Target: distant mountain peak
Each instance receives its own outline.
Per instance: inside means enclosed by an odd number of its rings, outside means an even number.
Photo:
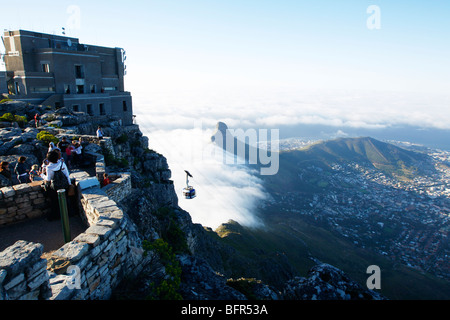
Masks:
[[[357,138],[340,138],[333,140],[323,141],[310,146],[301,151],[313,159],[319,160],[324,164],[328,165],[334,162],[351,162],[371,164],[372,166],[389,174],[394,172],[401,173],[405,173],[407,168],[421,170],[427,163],[428,157],[423,154],[407,150],[379,140],[369,137],[359,137]]]
[[[230,133],[227,125],[223,122],[221,122],[219,121],[216,125],[216,129],[212,136],[211,137],[211,141],[217,143],[221,144],[223,147],[225,144],[227,135],[231,134]]]
[[[223,122],[219,121],[216,126],[216,128],[218,131],[225,132],[227,129],[228,131],[228,126]]]

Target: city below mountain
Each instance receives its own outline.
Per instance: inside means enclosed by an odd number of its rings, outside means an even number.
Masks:
[[[319,261],[332,265],[344,271],[353,279],[364,285],[369,275],[365,272],[370,265],[380,266],[382,277],[381,294],[391,299],[450,299],[450,272],[448,239],[450,206],[450,152],[433,150],[412,145],[387,143],[368,137],[361,137],[317,142],[302,148],[279,152],[279,171],[274,175],[261,175],[267,195],[267,200],[261,203],[256,214],[262,221],[265,227],[257,228],[244,227],[233,221],[224,224],[215,231],[222,240],[253,261],[252,266],[234,266],[237,273],[257,276],[275,287],[286,281],[296,272],[304,274]],[[220,123],[212,140],[225,149],[226,138],[232,135],[224,123]],[[246,144],[244,150],[251,151],[254,147],[234,138],[235,145]],[[262,164],[250,165],[246,156],[248,166],[261,168]]]

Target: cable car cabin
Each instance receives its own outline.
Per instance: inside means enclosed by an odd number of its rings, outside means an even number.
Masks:
[[[192,199],[196,197],[196,193],[195,189],[191,186],[189,186],[189,177],[193,178],[193,177],[189,172],[185,170],[186,176],[186,188],[183,189],[183,195],[185,198],[186,199]]]
[[[196,197],[196,193],[195,189],[191,186],[188,187],[183,189],[183,196],[187,199],[192,199]]]

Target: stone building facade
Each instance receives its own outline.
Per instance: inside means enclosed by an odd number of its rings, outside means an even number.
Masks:
[[[64,107],[77,112],[84,112],[93,116],[112,114],[120,116],[125,126],[133,123],[132,95],[124,89],[125,62],[125,51],[121,48],[113,48],[81,44],[78,39],[64,36],[46,34],[21,30],[4,32],[3,41],[5,48],[5,57],[7,90],[11,98],[35,104],[46,105],[57,108]]]

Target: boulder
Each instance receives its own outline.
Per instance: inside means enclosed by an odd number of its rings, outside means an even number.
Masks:
[[[311,268],[307,277],[297,277],[287,282],[284,291],[284,298],[287,300],[385,300],[387,299],[377,292],[365,288],[356,282],[352,280],[341,270],[328,264],[322,263]]]
[[[0,253],[0,269],[4,269],[7,274],[6,281],[10,275],[15,275],[20,273],[30,266],[31,262],[39,260],[43,252],[43,245],[20,240]]]
[[[10,149],[9,150],[7,153],[9,155],[19,155],[30,154],[34,154],[36,150],[35,145],[29,144],[19,144]]]

